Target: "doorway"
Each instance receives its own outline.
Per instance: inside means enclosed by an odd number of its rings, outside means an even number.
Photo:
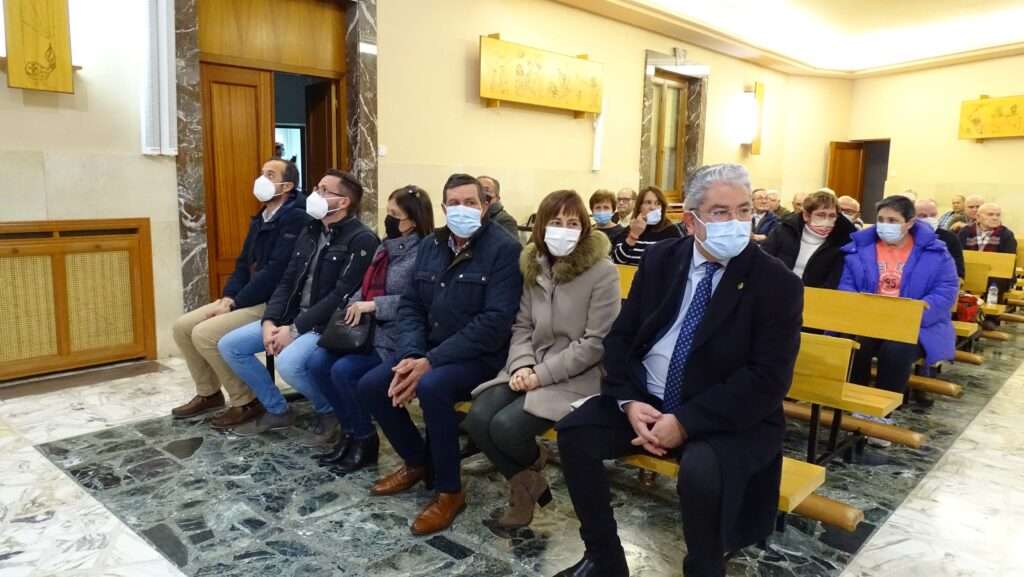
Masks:
[[[890,145],[890,141],[885,139],[844,142],[831,142],[830,146],[827,173],[827,185],[839,196],[849,196],[857,200],[861,205],[862,220],[872,223],[875,219],[875,204],[883,197],[887,179]]]

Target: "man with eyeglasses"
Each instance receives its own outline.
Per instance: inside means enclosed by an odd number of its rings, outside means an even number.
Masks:
[[[772,532],[778,499],[785,425],[782,403],[791,379],[800,340],[803,289],[799,278],[750,242],[752,209],[749,175],[741,165],[721,164],[698,168],[687,182],[684,221],[690,235],[650,246],[634,278],[632,289],[605,343],[603,394],[588,401],[556,425],[565,479],[578,518],[585,547],[584,558],[555,577],[623,577],[629,574],[625,554],[616,530],[609,484],[603,461],[633,454],[647,454],[679,460],[678,491],[687,554],[682,567],[686,577],[724,577],[726,553],[759,541]]]
[[[254,392],[267,411],[260,418],[231,429],[236,435],[249,436],[272,430],[291,427],[294,419],[287,402],[255,355],[262,351],[275,357],[275,367],[285,381],[312,402],[316,417],[311,436],[304,442],[309,446],[329,446],[337,440],[338,424],[331,406],[313,381],[306,367],[306,360],[315,348],[320,335],[334,311],[356,291],[379,243],[378,236],[358,219],[364,187],[349,173],[330,168],[306,200],[306,212],[314,219],[303,230],[295,244],[289,264],[267,305],[262,320],[241,327],[223,337],[218,346],[222,355],[236,373]]]
[[[633,209],[637,194],[632,188],[621,188],[616,195],[617,202],[615,215],[613,215],[612,222],[617,223],[621,222],[629,223]]]

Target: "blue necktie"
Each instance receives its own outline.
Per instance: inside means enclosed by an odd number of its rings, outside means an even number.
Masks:
[[[680,329],[669,364],[665,384],[663,403],[664,410],[670,412],[682,405],[682,385],[685,375],[686,363],[692,349],[696,333],[704,317],[711,298],[713,274],[722,266],[718,263],[714,262],[706,262],[702,265],[704,269],[704,276],[697,285]]]

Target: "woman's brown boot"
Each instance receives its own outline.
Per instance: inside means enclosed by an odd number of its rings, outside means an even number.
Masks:
[[[530,524],[533,518],[535,505],[546,506],[552,499],[551,491],[541,471],[546,463],[548,455],[546,449],[541,444],[539,457],[531,467],[518,473],[509,480],[510,488],[509,506],[497,522],[498,526],[508,529],[524,527]]]

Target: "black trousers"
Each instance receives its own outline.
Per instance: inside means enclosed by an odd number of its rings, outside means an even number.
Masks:
[[[577,411],[589,411],[586,420],[592,424],[559,428],[558,443],[565,478],[575,510],[581,524],[580,533],[586,547],[587,555],[605,567],[614,568],[624,563],[624,553],[619,538],[612,508],[610,487],[603,461],[644,452],[630,443],[636,436],[626,416],[615,405],[594,398]],[[718,457],[709,444],[700,440],[686,442],[679,450],[680,468],[677,484],[687,554],[683,566],[685,577],[723,577],[725,564],[721,527],[721,511],[722,479]],[[569,419],[585,415],[569,415]]]
[[[525,393],[513,391],[506,384],[498,384],[487,389],[474,400],[472,407],[462,424],[475,443],[505,477],[509,479],[533,465],[539,457],[539,448],[535,439],[552,427],[554,422],[533,415],[524,411]]]
[[[851,373],[851,379],[854,383],[867,386],[870,381],[870,374],[872,359],[878,357],[876,384],[878,388],[900,393],[904,393],[915,362],[923,354],[918,344],[912,344],[868,338],[857,338],[860,345],[854,356]]]

